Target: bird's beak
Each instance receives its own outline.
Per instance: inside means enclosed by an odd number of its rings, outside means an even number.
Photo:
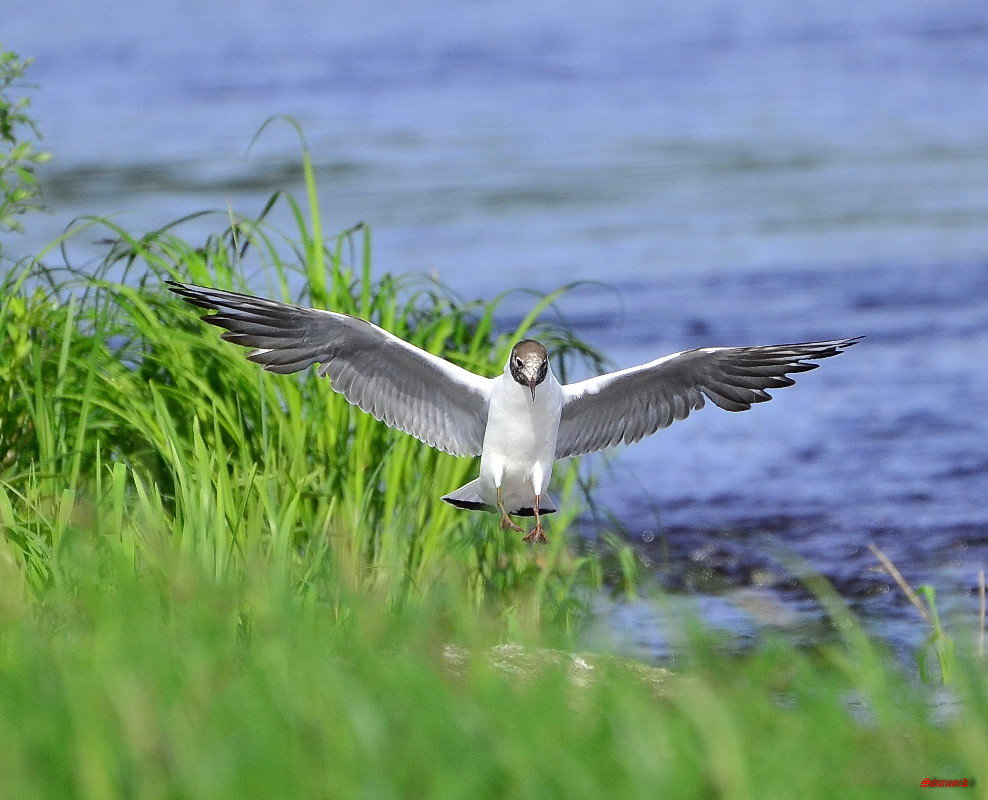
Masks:
[[[533,403],[535,399],[536,384],[537,385],[535,377],[530,378],[528,384],[531,392]]]

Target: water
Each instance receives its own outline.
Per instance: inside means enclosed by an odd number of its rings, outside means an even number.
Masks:
[[[976,575],[988,557],[988,426],[984,399],[988,386],[988,272],[982,264],[965,266],[801,270],[797,278],[775,270],[698,277],[669,276],[637,289],[633,300],[650,312],[611,326],[601,319],[593,338],[607,350],[614,341],[630,339],[628,364],[643,361],[652,354],[711,343],[783,341],[865,332],[865,341],[797,378],[797,387],[776,391],[774,400],[740,415],[705,410],[621,454],[610,467],[603,492],[666,588],[699,592],[704,613],[744,638],[746,629],[764,624],[791,628],[797,636],[815,629],[819,615],[784,563],[793,553],[831,580],[840,593],[901,648],[925,638],[916,614],[886,576],[878,574],[867,543],[876,542],[913,584],[928,583],[936,587],[943,611],[963,617],[968,631],[976,618]],[[646,630],[634,643],[659,656],[667,647],[650,607],[613,609],[621,629]],[[744,626],[737,622],[739,604],[748,610]]]
[[[128,227],[147,230],[202,207],[256,213],[273,190],[299,187],[299,144],[289,125],[274,123],[247,152],[252,136],[269,115],[289,113],[301,122],[315,158],[329,230],[365,221],[373,225],[377,269],[433,273],[467,296],[489,297],[522,284],[547,289],[577,278],[613,286],[579,290],[561,302],[561,313],[622,367],[690,346],[779,342],[864,334],[867,340],[746,415],[710,409],[615,457],[598,489],[665,585],[695,591],[705,614],[743,638],[767,623],[754,607],[803,623],[815,613],[770,554],[781,545],[793,549],[823,573],[897,644],[923,637],[864,546],[874,539],[912,580],[936,584],[949,608],[972,619],[976,571],[988,561],[988,421],[988,69],[988,7],[978,2],[696,3],[633,2],[581,4],[431,0],[399,6],[374,1],[337,11],[299,0],[163,4],[106,0],[98,7],[42,1],[0,7],[4,44],[36,59],[34,110],[55,158],[41,174],[53,215],[32,219],[27,236],[5,242],[8,252],[31,253],[81,213],[115,214]],[[660,653],[665,645],[649,609],[619,607],[604,611],[645,652]],[[216,227],[199,221],[185,229],[193,237]],[[506,313],[521,313],[528,300],[518,296]]]

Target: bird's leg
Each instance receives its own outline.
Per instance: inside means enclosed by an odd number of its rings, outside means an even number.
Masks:
[[[527,535],[522,539],[526,542],[533,543],[548,543],[548,539],[544,534],[541,522],[540,513],[540,495],[535,495],[535,503],[533,509],[536,522],[535,528]]]
[[[500,527],[503,530],[511,530],[520,532],[524,530],[512,521],[509,517],[504,506],[502,496],[502,490],[499,485],[497,488],[497,506],[501,512]]]

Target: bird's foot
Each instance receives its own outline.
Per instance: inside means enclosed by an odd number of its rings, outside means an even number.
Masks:
[[[523,537],[523,541],[530,543],[548,544],[548,540],[543,531],[543,530],[540,522],[530,533]]]
[[[523,528],[519,526],[510,519],[506,513],[502,513],[500,521],[500,526],[501,530],[510,530],[520,532],[524,530]]]

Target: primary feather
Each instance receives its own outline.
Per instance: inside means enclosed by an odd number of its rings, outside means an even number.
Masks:
[[[769,346],[696,349],[673,354],[648,363],[564,386],[564,399],[556,450],[556,459],[590,453],[622,443],[633,443],[703,407],[706,398],[727,411],[747,411],[753,404],[771,400],[768,390],[792,385],[794,381],[787,375],[811,370],[819,366],[806,361],[833,357],[861,339],[857,337],[838,340]]]
[[[473,456],[481,454],[491,381],[409,344],[370,322],[345,314],[296,306],[237,293],[169,281],[170,289],[193,305],[219,313],[203,316],[204,321],[225,329],[222,339],[253,349],[246,358],[262,365],[265,370],[282,374],[297,372],[318,362],[320,376],[329,376],[332,386],[350,402],[388,425],[403,431],[436,448],[455,455]]]

